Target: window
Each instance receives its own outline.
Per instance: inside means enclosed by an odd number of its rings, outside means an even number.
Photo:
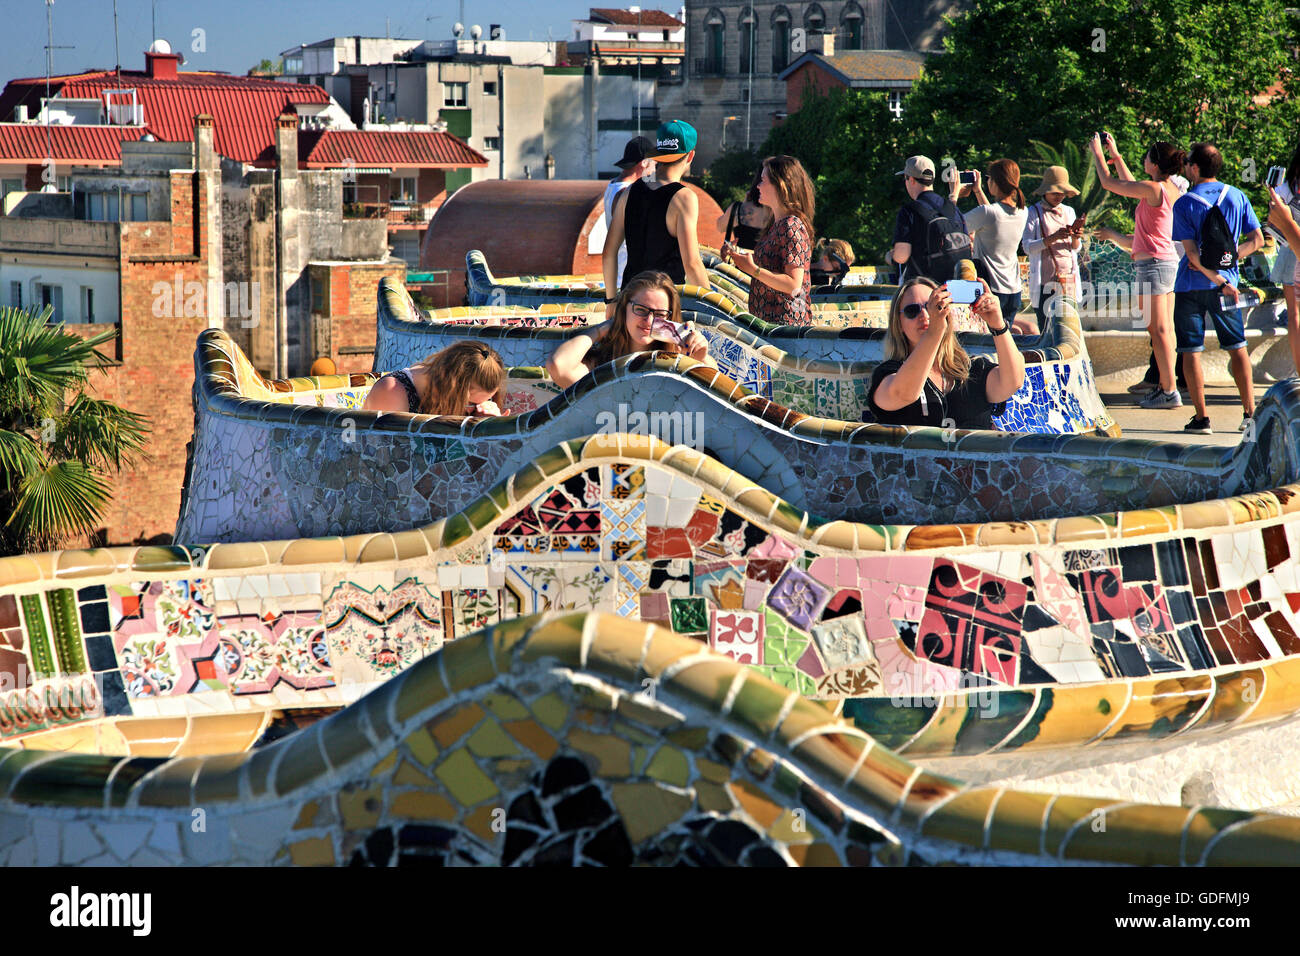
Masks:
[[[746,75],[753,70],[753,56],[756,45],[755,19],[752,7],[747,7],[741,14],[739,37],[739,72]]]
[[[444,107],[464,107],[467,102],[467,88],[468,84],[464,82],[457,83],[444,83]]]
[[[706,17],[704,39],[704,56],[697,64],[698,72],[704,75],[721,75],[724,71],[724,40],[725,18],[718,8],[712,8]]]
[[[328,295],[328,275],[321,272],[314,272],[311,277],[311,312],[314,314],[327,315],[329,302]]]
[[[415,204],[417,200],[417,176],[393,177],[390,182],[390,202],[394,204]]]
[[[53,308],[53,313],[50,321],[57,324],[64,321],[63,311],[62,290],[61,286],[39,284],[36,289],[42,309],[48,306]]]
[[[15,308],[22,308],[23,304],[22,285],[22,281],[10,281],[10,305]]]
[[[500,136],[484,136],[484,148],[487,150],[500,150]]]
[[[485,81],[483,84],[483,94],[486,96],[495,96],[497,93],[497,85],[495,81]]]
[[[788,9],[784,6],[778,6],[773,12],[771,20],[773,34],[772,45],[772,68],[774,73],[778,73],[784,70],[789,64],[790,36],[790,15]]]
[[[130,205],[130,217],[131,221],[145,221],[148,219],[147,208],[147,195],[140,193],[129,193]]]
[[[116,192],[102,192],[100,193],[89,193],[86,198],[87,219],[93,221],[119,221],[119,209],[118,196]]]
[[[904,92],[899,90],[893,90],[888,93],[888,107],[895,120],[901,119],[903,108],[903,102]]]
[[[342,199],[345,204],[352,204],[358,202],[358,185],[355,183],[345,183],[342,187]]]
[[[819,33],[824,32],[825,22],[825,14],[819,3],[812,3],[804,10],[803,23],[804,27],[808,34]]]
[[[93,288],[83,286],[81,289],[81,306],[82,320],[87,323],[91,323],[95,322],[94,306],[94,292]]]
[[[86,219],[92,221],[148,221],[147,201],[147,193],[128,193],[116,191],[87,193],[85,199]]]
[[[0,181],[0,201],[11,192],[24,190],[24,181],[20,178],[7,178]]]
[[[844,9],[841,15],[841,32],[845,39],[845,48],[851,50],[863,50],[863,12],[861,6],[855,2],[850,2]]]
[[[393,256],[406,262],[411,269],[418,269],[420,264],[420,238],[399,238],[394,240],[393,247]]]

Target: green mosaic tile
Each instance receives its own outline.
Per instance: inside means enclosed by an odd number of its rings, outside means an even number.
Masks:
[[[708,631],[708,613],[705,599],[700,597],[690,598],[670,598],[670,609],[672,629],[679,633],[699,633]]]
[[[60,669],[63,674],[77,674],[86,672],[87,667],[74,592],[70,589],[56,589],[46,593],[46,601],[50,614],[50,622]]]
[[[23,595],[21,601],[27,632],[29,653],[36,674],[47,675],[55,674],[55,664],[39,594]]]

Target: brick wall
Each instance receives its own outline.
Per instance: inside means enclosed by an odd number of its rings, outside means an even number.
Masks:
[[[201,190],[196,202],[196,173],[172,172],[172,223],[123,223],[120,255],[122,319],[120,341],[100,349],[122,363],[90,374],[91,394],[147,416],[151,429],[146,450],[150,459],[116,478],[111,503],[103,518],[107,545],[170,539],[179,510],[187,444],[193,432],[192,390],[194,345],[199,332],[209,325],[206,292],[208,244],[205,203]],[[196,301],[185,290],[189,282],[200,283],[204,306],[197,315],[185,315],[187,302]],[[108,326],[70,327],[71,331],[91,333]],[[181,277],[182,301],[175,302],[176,277]]]
[[[802,108],[806,91],[811,90],[813,95],[825,96],[832,90],[845,88],[844,84],[837,80],[825,71],[810,64],[805,64],[786,80],[787,113],[793,114]]]
[[[383,277],[390,276],[404,284],[406,272],[405,263],[399,260],[384,263],[344,264],[330,264],[330,355],[340,372],[369,372],[372,368],[376,331],[377,286]]]

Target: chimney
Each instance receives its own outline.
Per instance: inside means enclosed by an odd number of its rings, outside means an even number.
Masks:
[[[214,120],[210,115],[204,114],[194,116],[194,168],[199,171],[216,168],[217,164],[214,142]]]
[[[296,179],[298,171],[298,115],[291,107],[277,117],[275,139],[277,163],[282,179]]]
[[[178,65],[181,59],[180,55],[172,53],[146,52],[146,73],[148,77],[160,80],[176,80],[178,76]]]
[[[832,57],[834,54],[834,34],[830,32],[815,34],[809,35],[807,41],[807,48],[808,52],[818,54],[827,57]]]

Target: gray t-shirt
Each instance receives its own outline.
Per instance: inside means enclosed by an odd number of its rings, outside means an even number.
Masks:
[[[978,206],[965,214],[966,225],[974,237],[974,254],[985,261],[989,273],[991,292],[1004,294],[1021,291],[1022,285],[1019,272],[1017,253],[1027,220],[1028,209],[1013,210],[1001,202],[994,203]]]

